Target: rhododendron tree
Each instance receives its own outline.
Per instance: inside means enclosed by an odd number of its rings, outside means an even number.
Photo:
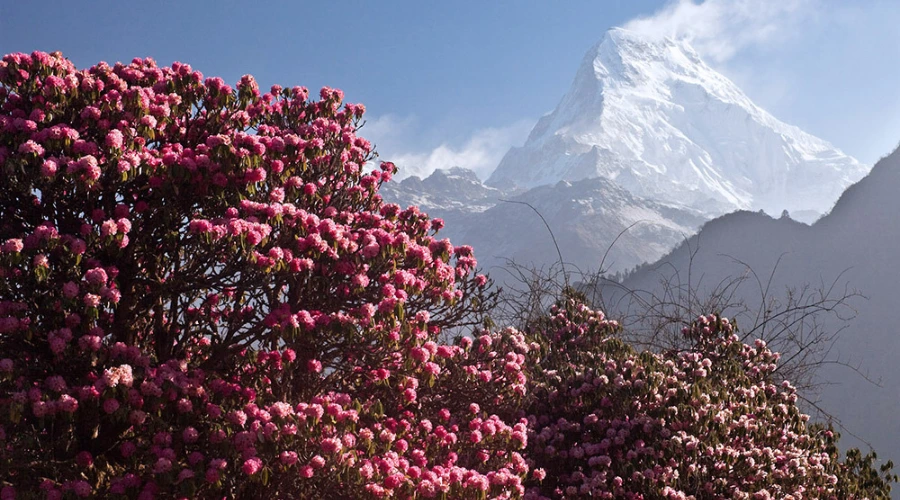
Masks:
[[[528,467],[520,451],[526,444],[526,425],[507,411],[525,396],[524,357],[531,347],[518,335],[483,334],[476,341],[440,342],[442,328],[476,321],[491,301],[471,250],[435,236],[443,223],[417,211],[383,203],[376,190],[396,171],[390,162],[372,170],[371,143],[355,135],[364,107],[342,103],[342,92],[324,87],[316,101],[301,87],[260,90],[252,77],[245,76],[233,87],[180,63],[160,68],[150,59],[78,70],[58,52],[6,55],[0,65],[0,482],[3,498],[28,497],[265,497],[519,497]]]
[[[618,325],[577,302],[567,300],[524,330],[474,328],[488,322],[492,299],[487,278],[476,273],[473,251],[436,236],[443,223],[416,210],[383,203],[377,189],[396,172],[389,162],[373,168],[371,144],[356,135],[364,108],[342,102],[342,92],[325,87],[315,101],[302,86],[262,93],[249,75],[232,87],[180,63],[160,68],[150,59],[78,70],[61,54],[6,55],[0,63],[0,498],[564,498],[858,498],[883,496],[889,490],[890,464],[876,472],[874,457],[852,452],[841,462],[831,430],[809,424],[797,408],[793,387],[772,384],[778,357],[763,344],[743,345],[724,318],[706,315],[685,331],[693,347],[661,354],[638,353],[617,338]],[[474,327],[470,335],[444,340],[457,327]]]
[[[733,324],[718,315],[701,316],[682,332],[691,348],[662,353],[638,352],[619,339],[619,325],[576,300],[569,299],[553,307],[551,314],[534,325],[540,356],[531,371],[532,402],[530,407],[528,457],[537,468],[525,498],[626,498],[703,499],[889,498],[892,463],[876,468],[874,453],[864,457],[852,449],[842,463],[836,445],[837,435],[829,428],[810,423],[798,407],[796,389],[787,382],[777,383],[773,374],[780,358],[759,339],[752,346],[740,342]]]

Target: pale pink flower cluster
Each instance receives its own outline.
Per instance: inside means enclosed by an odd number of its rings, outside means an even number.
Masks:
[[[614,337],[618,326],[580,304],[571,301],[556,310],[546,328],[545,358],[533,381],[537,402],[529,419],[531,458],[544,467],[540,484],[528,490],[527,498],[595,497],[604,498],[639,498],[661,492],[663,498],[679,499],[698,498],[839,498],[831,432],[819,432],[796,407],[797,394],[790,384],[772,384],[770,376],[779,357],[758,340],[753,347],[739,342],[728,319],[714,315],[702,316],[683,332],[698,342],[694,350],[659,354],[633,352]]]

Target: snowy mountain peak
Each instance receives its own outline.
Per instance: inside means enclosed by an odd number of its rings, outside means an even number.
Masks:
[[[699,55],[686,43],[676,41],[668,37],[651,38],[623,28],[612,28],[606,32],[605,36],[587,55],[593,62],[600,61],[614,67],[620,64],[626,65],[639,61],[660,61],[666,64],[687,67],[691,65],[702,64]]]
[[[687,41],[661,37],[652,38],[616,27],[587,52],[571,86],[555,110],[538,121],[523,148],[512,148],[486,183],[501,188],[527,188],[569,180],[603,177],[641,197],[699,209],[712,215],[739,209],[764,209],[770,213],[780,213],[782,209],[827,212],[844,188],[864,176],[868,169],[832,145],[780,121],[753,103],[734,83],[705,64]]]
[[[582,65],[593,70],[595,77],[610,85],[632,85],[654,93],[664,95],[666,86],[659,84],[671,79],[694,80],[704,83],[722,98],[752,107],[750,100],[730,81],[707,66],[687,41],[677,41],[667,37],[652,38],[621,28],[609,29],[601,42],[587,53]]]

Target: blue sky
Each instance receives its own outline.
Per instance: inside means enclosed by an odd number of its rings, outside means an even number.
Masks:
[[[585,51],[611,26],[624,25],[675,36],[689,36],[708,63],[736,81],[754,101],[781,119],[829,141],[864,162],[872,163],[900,143],[900,33],[900,4],[892,0],[741,0],[671,1],[653,0],[479,1],[429,2],[401,0],[304,2],[171,1],[139,2],[99,0],[82,1],[0,2],[0,53],[60,50],[79,67],[152,55],[161,65],[182,60],[209,76],[220,76],[233,83],[244,73],[254,74],[261,84],[304,85],[316,90],[324,84],[343,89],[349,101],[366,103],[368,122],[361,134],[373,140],[383,158],[428,169],[462,164],[484,174],[494,167],[509,146],[521,143],[538,117],[552,110],[567,89]]]

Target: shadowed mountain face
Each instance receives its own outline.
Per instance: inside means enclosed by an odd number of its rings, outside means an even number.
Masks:
[[[486,183],[497,188],[531,188],[541,185],[599,177],[613,181],[636,196],[697,209],[713,216],[740,209],[764,210],[771,214],[809,210],[824,214],[847,186],[863,177],[868,169],[826,142],[782,122],[754,104],[733,82],[707,66],[687,43],[666,38],[653,39],[622,29],[613,29],[587,53],[572,85],[556,109],[537,123],[523,147],[511,149]]]
[[[629,289],[645,291],[639,297],[662,292],[661,282],[679,273],[682,282],[686,281],[688,273],[702,295],[728,278],[745,272],[745,264],[765,281],[774,269],[774,278],[769,286],[769,297],[783,297],[788,287],[829,285],[838,280],[833,294],[844,294],[844,285],[865,295],[850,300],[857,313],[850,322],[829,314],[821,315],[821,326],[832,332],[842,330],[826,358],[848,363],[872,379],[881,381],[880,388],[842,365],[827,364],[819,372],[820,380],[830,383],[821,390],[821,406],[865,442],[872,444],[882,457],[900,459],[900,374],[900,235],[900,153],[899,149],[876,164],[869,175],[845,191],[831,212],[812,226],[796,223],[787,218],[773,219],[762,214],[745,212],[730,214],[708,222],[699,233],[656,263],[629,277],[623,285]],[[604,290],[604,300],[620,312],[636,305],[635,300],[614,289]],[[756,285],[742,288],[738,294],[754,308],[759,302],[760,290]],[[861,442],[844,432],[845,445],[864,446]]]

